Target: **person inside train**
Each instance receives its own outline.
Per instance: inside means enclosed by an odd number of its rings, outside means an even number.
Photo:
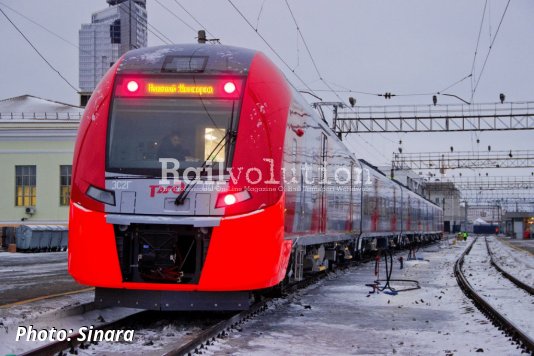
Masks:
[[[183,146],[181,136],[176,132],[172,132],[164,137],[159,145],[157,153],[159,158],[174,158],[179,161],[183,161],[187,159],[186,158],[191,156],[190,152]]]

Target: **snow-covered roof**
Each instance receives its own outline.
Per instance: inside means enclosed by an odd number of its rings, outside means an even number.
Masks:
[[[63,120],[70,119],[80,120],[84,108],[60,102],[29,95],[19,96],[0,100],[0,119],[15,120],[39,120],[48,119],[52,120],[57,119]]]
[[[480,218],[478,218],[472,223],[475,225],[488,225],[490,224],[486,221]]]

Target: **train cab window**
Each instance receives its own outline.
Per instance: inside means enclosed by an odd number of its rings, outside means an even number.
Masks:
[[[169,158],[178,160],[180,172],[189,167],[200,168],[205,160],[220,162],[222,167],[226,167],[232,151],[231,142],[227,142],[228,138],[227,132],[234,129],[237,120],[233,117],[237,111],[235,101],[231,100],[167,98],[130,98],[116,97],[113,102],[108,138],[107,168],[109,172],[158,176],[162,173],[160,159]],[[214,174],[220,165],[213,165]]]
[[[225,149],[220,149],[222,145],[218,143],[225,139],[226,134],[226,130],[224,129],[212,127],[206,127],[204,133],[204,160],[211,160],[217,162],[225,162]]]

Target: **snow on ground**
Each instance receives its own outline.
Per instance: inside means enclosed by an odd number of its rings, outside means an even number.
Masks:
[[[465,257],[463,271],[469,282],[485,299],[488,302],[508,319],[532,338],[534,337],[534,297],[528,293],[518,288],[491,265],[490,260],[485,243],[483,238],[479,238],[473,247],[469,255]]]
[[[500,241],[504,242],[510,246],[510,247],[518,249],[529,252],[529,253],[534,254],[534,239],[513,239],[509,237],[505,236],[500,236],[499,239]]]
[[[441,244],[428,247],[418,253],[419,260],[406,261],[406,252],[395,256],[393,278],[418,280],[421,286],[420,290],[401,292],[397,295],[369,294],[370,288],[364,285],[374,280],[374,264],[370,263],[334,274],[287,299],[280,299],[272,303],[268,311],[245,324],[227,338],[210,347],[204,354],[267,355],[306,355],[310,354],[361,355],[463,355],[483,353],[493,355],[517,355],[522,353],[480,313],[458,287],[453,274],[454,263],[468,243],[462,242],[452,245],[445,241]],[[66,297],[42,301],[0,310],[0,353],[19,352],[38,346],[34,343],[14,342],[16,326],[33,324],[35,328],[77,328],[82,325],[98,325],[100,316],[107,321],[136,311],[131,309],[116,309],[94,311],[80,315],[68,315],[67,311],[73,306],[86,303],[94,298],[91,291]],[[170,345],[184,341],[218,317],[213,315],[202,317],[194,314],[160,313],[154,320],[136,327],[134,342],[103,342],[86,350],[78,350],[83,355],[161,354],[168,350]],[[487,283],[492,284],[498,276],[486,273],[491,267],[469,265],[478,258],[485,261],[478,247],[486,247],[479,242],[466,259],[466,266],[472,274],[478,268],[486,274],[477,280],[467,274],[469,279],[477,286]],[[18,269],[28,263],[20,254],[13,254],[9,262],[3,263],[3,253],[0,257],[0,268]],[[510,309],[528,315],[531,319],[534,312],[531,304]],[[501,289],[511,305],[517,305],[518,294],[507,296],[506,289]],[[43,257],[43,265],[54,264],[54,256]],[[414,284],[394,282],[394,286],[400,289]],[[404,269],[400,270],[397,256],[404,256]],[[491,296],[495,296],[494,292],[486,292]],[[382,265],[381,277],[385,273]],[[56,259],[63,260],[59,254]]]
[[[141,311],[137,309],[123,308],[105,308],[107,309],[94,310],[81,314],[74,313],[73,315],[69,315],[70,313],[66,312],[62,314],[52,312],[42,315],[35,319],[23,318],[17,321],[10,319],[10,326],[0,326],[0,331],[4,328],[5,332],[0,332],[0,354],[5,354],[9,353],[18,354],[29,350],[34,349],[47,343],[46,341],[41,342],[37,341],[27,341],[23,338],[16,342],[17,327],[22,326],[28,328],[31,324],[34,330],[51,330],[51,328],[68,330],[72,329],[75,333],[83,326],[97,326],[103,323],[122,318]]]
[[[393,278],[418,280],[421,286],[420,290],[402,292],[397,295],[379,294],[368,294],[370,288],[364,285],[374,280],[373,263],[350,269],[307,289],[284,303],[272,307],[267,312],[247,323],[240,332],[233,332],[228,339],[218,342],[203,353],[214,355],[224,354],[243,355],[392,355],[466,355],[483,353],[493,355],[517,355],[521,352],[478,311],[458,287],[453,272],[454,263],[467,244],[463,242],[453,245],[444,242],[418,253],[419,261],[407,262],[403,270],[399,270],[399,262],[395,259]]]
[[[68,273],[67,268],[67,252],[33,253],[14,253],[0,252],[0,276],[2,283],[0,283],[0,305],[7,304],[23,300],[53,294],[83,289],[87,287],[77,284]]]
[[[35,345],[14,342],[18,326],[39,325],[43,327],[61,327],[63,318],[76,314],[78,309],[90,302],[94,299],[94,291],[71,294],[59,297],[43,299],[21,304],[9,304],[37,297],[77,290],[85,287],[74,282],[67,272],[67,252],[39,253],[13,253],[1,252],[0,257],[0,316],[0,354],[11,352],[20,352],[26,349],[35,347]]]
[[[534,287],[534,255],[529,252],[512,247],[500,239],[497,239],[493,236],[489,236],[488,241],[492,252],[494,256],[494,260],[501,268],[526,284]],[[534,241],[528,241],[533,245],[534,245]]]
[[[34,325],[34,327],[40,326],[44,328],[55,327],[61,327],[62,323],[60,319],[76,314],[78,309],[85,306],[94,299],[94,291],[72,294],[65,296],[36,301],[19,305],[15,305],[8,307],[0,307],[0,354],[19,352],[37,346],[29,344],[24,345],[19,342],[14,342],[18,326],[25,326]]]
[[[180,345],[187,343],[200,332],[210,326],[220,321],[229,317],[227,313],[171,312],[154,312],[150,316],[142,325],[134,325],[135,335],[133,342],[101,342],[97,345],[93,345],[89,348],[85,350],[79,350],[77,355],[102,355],[104,354],[108,356],[130,354],[142,355],[146,356],[153,355],[163,355]]]

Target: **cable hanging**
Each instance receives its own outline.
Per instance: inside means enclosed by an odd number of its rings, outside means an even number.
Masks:
[[[33,44],[16,25],[2,9],[0,7],[0,11],[6,18],[11,24],[20,34],[28,43],[33,49],[42,59],[51,69],[59,75],[61,79],[71,87],[74,91],[78,93],[79,91],[76,87],[71,84],[57,69],[45,58]]]

